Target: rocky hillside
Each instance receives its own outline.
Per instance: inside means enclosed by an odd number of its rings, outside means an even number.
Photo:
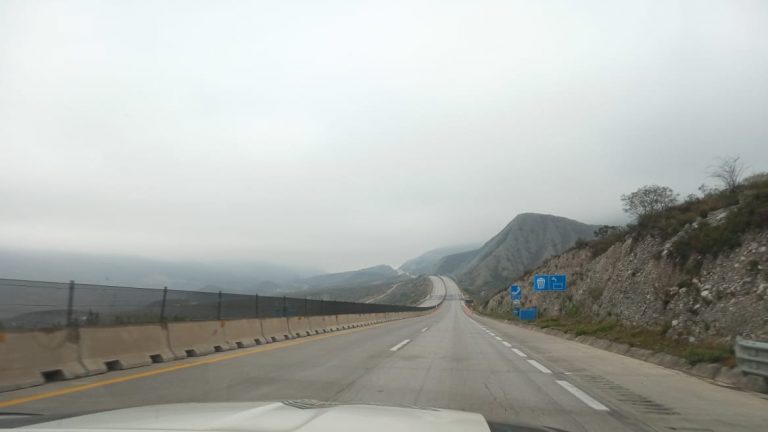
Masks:
[[[730,344],[736,335],[768,340],[768,199],[768,181],[743,187],[739,192],[721,192],[696,200],[690,200],[662,214],[640,219],[637,224],[589,243],[581,242],[578,246],[535,267],[515,281],[524,288],[523,306],[538,306],[541,316],[613,324],[632,329],[654,329],[667,338],[693,343]],[[537,273],[566,273],[569,279],[568,293],[532,293],[532,276]],[[487,312],[510,314],[511,305],[507,293],[499,293],[482,307]]]
[[[482,299],[509,285],[513,279],[522,275],[527,269],[540,263],[547,258],[560,253],[571,247],[579,240],[592,239],[595,230],[600,226],[586,224],[559,216],[531,213],[525,213],[517,216],[500,232],[470,256],[458,256],[466,260],[453,274],[457,274],[462,287],[472,296]]]

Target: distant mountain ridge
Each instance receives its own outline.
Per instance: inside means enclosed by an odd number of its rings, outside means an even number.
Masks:
[[[523,274],[526,270],[539,264],[548,257],[559,254],[571,247],[580,239],[591,239],[600,225],[590,225],[560,216],[534,213],[524,213],[517,216],[501,231],[476,251],[444,257],[441,270],[453,270],[449,273],[457,275],[462,286],[468,293],[477,298],[486,298],[504,288],[509,282]]]
[[[425,275],[446,273],[438,271],[442,261],[447,256],[476,250],[481,245],[477,244],[465,245],[457,245],[444,247],[433,249],[407,261],[400,266],[399,269],[410,274],[417,275]]]
[[[400,272],[387,265],[378,265],[372,267],[351,271],[327,274],[310,277],[302,280],[302,283],[312,289],[332,287],[371,284],[385,281],[398,276]]]
[[[173,261],[121,255],[98,255],[94,254],[0,249],[0,278],[64,282],[71,280],[82,283],[155,288],[166,286],[171,289],[218,291],[270,294],[278,290],[280,285],[323,273],[321,270],[297,266],[278,265],[259,261],[234,260],[228,261]]]

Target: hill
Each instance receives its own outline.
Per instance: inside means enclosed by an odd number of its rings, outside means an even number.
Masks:
[[[0,249],[0,278],[52,281],[64,281],[75,280],[82,283],[158,288],[166,286],[172,289],[240,292],[270,294],[278,291],[280,285],[324,272],[317,269],[275,264],[258,261],[228,261],[222,260],[200,261],[174,261],[128,256]]]
[[[539,325],[610,339],[656,351],[664,351],[684,357],[692,363],[703,361],[727,361],[735,336],[768,340],[768,177],[764,176],[742,185],[735,191],[711,192],[700,198],[692,198],[663,212],[641,216],[635,224],[603,234],[590,242],[581,242],[569,251],[553,257],[515,280],[523,289],[523,307],[537,305],[541,318]],[[565,273],[569,280],[567,293],[532,293],[532,274]],[[501,291],[481,307],[485,312],[509,316],[511,307],[508,295]]]
[[[477,298],[486,298],[507,286],[513,279],[522,275],[527,269],[540,263],[548,257],[561,253],[576,244],[577,240],[591,239],[599,226],[586,224],[563,217],[533,213],[524,213],[517,216],[501,231],[471,255],[463,255],[448,257],[457,263],[460,283],[469,294]]]
[[[363,285],[379,283],[395,278],[399,275],[398,271],[387,265],[380,265],[358,270],[320,275],[301,280],[308,290],[314,290],[322,288],[357,285]]]
[[[474,244],[472,245],[457,245],[439,248],[428,251],[418,256],[407,261],[399,267],[400,270],[414,275],[422,275],[439,274],[438,269],[445,257],[456,254],[475,250],[479,245]]]

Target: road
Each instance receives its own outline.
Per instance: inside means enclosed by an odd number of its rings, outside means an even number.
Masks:
[[[152,404],[183,402],[312,399],[343,402],[365,402],[438,407],[479,412],[491,423],[518,421],[576,431],[658,430],[717,431],[764,430],[768,420],[768,400],[758,395],[717,386],[682,373],[587,346],[465,313],[458,286],[449,278],[432,277],[435,286],[430,301],[447,292],[445,303],[435,312],[427,316],[173,362],[0,394],[0,410],[60,415]]]

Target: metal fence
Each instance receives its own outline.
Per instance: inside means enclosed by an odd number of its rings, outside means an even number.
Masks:
[[[744,339],[739,337],[736,341],[735,351],[737,362],[744,373],[762,376],[768,378],[768,342],[762,341]]]
[[[220,320],[235,319],[393,312],[416,311],[430,309],[421,307],[345,302],[242,294],[207,292],[81,284],[72,281],[64,283],[0,279],[0,329],[32,329],[87,325],[111,325],[173,321]]]

